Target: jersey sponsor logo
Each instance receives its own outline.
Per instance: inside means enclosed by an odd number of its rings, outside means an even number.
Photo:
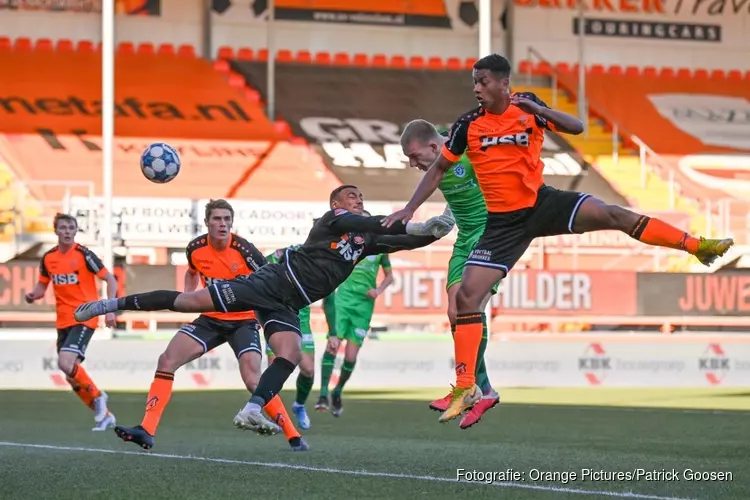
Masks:
[[[225,305],[234,304],[237,300],[234,292],[231,287],[228,283],[221,284],[220,290],[221,294],[224,299]]]
[[[463,165],[459,164],[458,164],[454,166],[453,172],[455,176],[461,178],[465,176],[466,175],[466,171]]]
[[[491,147],[505,145],[511,145],[523,147],[529,147],[529,140],[533,129],[529,128],[524,132],[499,136],[484,136],[480,137],[481,144],[480,149],[484,151]]]
[[[335,244],[335,248],[346,261],[355,262],[357,261],[359,257],[363,252],[364,237],[357,235],[353,237],[343,234],[339,242]]]
[[[74,272],[75,273],[55,274],[51,274],[50,278],[54,285],[75,285],[79,284],[78,273]]]
[[[239,270],[239,266],[237,263],[233,263],[230,267],[230,271],[233,273],[235,273]],[[248,262],[252,262],[252,258],[248,256],[247,261]]]

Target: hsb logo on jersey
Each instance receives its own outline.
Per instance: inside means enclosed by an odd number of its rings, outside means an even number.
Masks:
[[[79,283],[78,274],[76,273],[68,273],[64,274],[51,274],[51,281],[56,285],[76,285]]]
[[[524,132],[499,136],[484,136],[480,137],[481,145],[480,149],[485,152],[489,147],[501,145],[513,145],[523,147],[529,147],[530,136],[533,131],[533,128],[529,128]]]
[[[364,237],[360,235],[356,235],[352,237],[348,235],[343,235],[338,243],[336,243],[336,248],[344,259],[348,261],[355,262],[363,252],[363,248],[365,241]]]

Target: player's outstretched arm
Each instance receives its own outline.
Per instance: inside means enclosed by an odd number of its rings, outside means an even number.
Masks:
[[[342,209],[335,209],[329,223],[330,227],[337,231],[344,232],[365,232],[382,235],[426,234],[421,228],[426,223],[397,222],[389,226],[383,225],[384,216],[366,216],[351,213]]]
[[[512,95],[510,99],[511,104],[516,106],[527,112],[535,115],[552,124],[555,131],[575,135],[581,134],[584,130],[583,122],[578,118],[564,112],[551,109],[544,102],[539,99],[532,93],[518,93]]]
[[[395,212],[384,219],[382,223],[385,227],[390,227],[398,222],[408,223],[412,218],[414,213],[435,191],[439,186],[442,179],[445,173],[451,166],[453,162],[441,154],[440,154],[421,180],[411,198],[404,209]]]

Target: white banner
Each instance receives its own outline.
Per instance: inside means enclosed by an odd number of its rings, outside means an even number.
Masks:
[[[528,334],[506,337],[503,342],[490,342],[485,358],[490,379],[495,387],[750,387],[750,346],[745,337],[709,337],[673,338],[659,335],[629,336],[566,335],[565,340],[558,337]],[[447,388],[454,379],[453,345],[449,342],[391,342],[371,339],[366,341],[347,387],[364,389]],[[102,389],[147,391],[154,374],[158,357],[167,345],[166,341],[112,340],[94,341],[90,345],[85,363],[88,372]],[[2,341],[0,352],[0,389],[68,389],[65,379],[57,368],[54,345],[51,341]],[[228,346],[222,346],[179,370],[175,378],[175,390],[243,389],[236,360]],[[316,391],[320,380],[319,368],[323,345],[319,343],[316,355]],[[293,375],[284,387],[293,389],[297,377]],[[336,382],[336,372],[331,384]]]

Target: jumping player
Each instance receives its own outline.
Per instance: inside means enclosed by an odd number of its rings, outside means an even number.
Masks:
[[[353,372],[359,352],[370,328],[370,323],[374,312],[375,300],[394,282],[390,261],[387,254],[372,255],[360,260],[349,277],[340,285],[335,293],[336,317],[338,335],[329,335],[327,347],[321,362],[321,388],[316,410],[325,411],[328,407],[329,382],[341,340],[346,342],[344,360],[339,380],[331,394],[331,408],[333,416],[338,417],[344,412],[341,395],[344,387]],[[380,267],[384,270],[384,278],[380,285],[376,283]],[[370,216],[367,211],[363,211],[363,215]]]
[[[174,375],[179,368],[225,343],[229,344],[238,359],[240,375],[248,390],[252,393],[256,390],[261,370],[261,357],[260,326],[253,311],[206,312],[189,324],[184,325],[171,340],[166,349],[159,357],[156,372],[147,399],[145,413],[141,424],[134,427],[115,426],[115,433],[126,442],[133,442],[145,449],[152,449],[155,434],[163,413],[171,398]],[[253,244],[231,232],[234,214],[232,206],[224,199],[210,201],[205,208],[205,223],[209,232],[199,236],[190,242],[186,249],[188,268],[185,274],[185,292],[190,293],[198,288],[199,283],[206,287],[240,276],[251,274],[266,264],[266,260]],[[275,396],[263,407],[267,413],[283,430],[293,451],[306,451],[309,447],[294,427],[279,396]],[[282,430],[275,426],[268,426],[267,433],[271,434]]]
[[[56,214],[53,224],[59,243],[43,255],[39,269],[39,278],[33,290],[25,295],[26,302],[30,303],[43,298],[51,281],[56,301],[56,315],[58,366],[73,390],[85,405],[93,410],[95,423],[92,431],[103,431],[115,425],[115,416],[107,409],[108,395],[96,386],[82,365],[87,347],[98,323],[97,318],[78,322],[74,317],[74,309],[81,304],[97,299],[98,293],[95,277],[107,282],[107,297],[116,301],[117,281],[95,254],[87,248],[74,242],[78,227],[75,217],[65,214]],[[115,313],[108,313],[105,317],[105,323],[109,328],[116,325]]]
[[[369,255],[423,247],[446,235],[454,226],[453,218],[443,216],[434,217],[423,223],[393,224],[387,228],[382,225],[383,216],[369,217],[362,216],[363,196],[356,186],[342,185],[330,194],[330,209],[314,224],[305,243],[297,249],[287,249],[281,262],[264,266],[248,276],[242,276],[189,293],[161,290],[128,296],[118,299],[93,301],[80,306],[75,313],[79,321],[119,310],[171,310],[183,312],[238,312],[254,310],[263,325],[264,333],[276,357],[262,375],[254,394],[235,417],[235,424],[259,432],[270,431],[276,426],[262,415],[262,409],[279,391],[299,363],[301,358],[299,310],[331,294],[348,276],[359,261]]]
[[[456,220],[458,234],[449,263],[446,287],[448,298],[448,314],[452,333],[456,330],[456,297],[461,285],[463,270],[470,253],[483,233],[487,217],[486,204],[472,165],[464,153],[459,159],[446,170],[438,187],[446,200]],[[401,136],[402,149],[409,162],[410,167],[426,172],[439,156],[447,138],[440,134],[434,125],[424,120],[414,120],[406,125]],[[482,338],[477,356],[476,378],[477,384],[482,391],[482,399],[467,412],[458,424],[460,428],[465,429],[477,423],[487,411],[499,403],[499,395],[493,388],[488,378],[484,356],[488,340],[487,318],[482,313]],[[450,404],[452,392],[445,397],[429,404],[431,409],[444,412]],[[480,310],[484,311],[492,293],[486,293],[480,304]]]
[[[408,222],[417,208],[438,188],[447,170],[466,152],[474,168],[488,208],[487,224],[481,238],[469,256],[457,297],[457,325],[454,339],[457,383],[449,407],[440,415],[439,422],[451,420],[481,400],[481,390],[476,385],[475,373],[478,349],[482,336],[482,300],[495,284],[509,272],[524,253],[533,239],[544,236],[605,230],[619,230],[646,244],[682,250],[694,255],[705,265],[709,265],[733,245],[733,240],[696,238],[658,219],[638,214],[621,207],[607,204],[587,194],[555,189],[544,184],[542,175],[544,165],[540,157],[545,129],[578,135],[584,130],[581,120],[562,112],[553,110],[531,93],[510,94],[510,67],[508,60],[496,53],[479,59],[473,66],[474,92],[480,106],[463,115],[453,124],[448,141],[441,149],[441,154],[426,173],[406,207],[383,220],[384,227]]]

